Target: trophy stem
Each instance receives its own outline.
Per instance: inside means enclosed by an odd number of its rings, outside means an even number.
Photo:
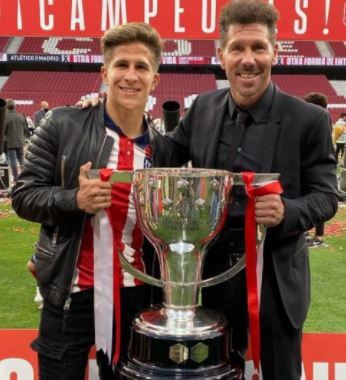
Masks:
[[[186,309],[195,309],[199,304],[201,273],[202,264],[204,255],[204,251],[196,248],[194,244],[187,242],[180,241],[178,242],[169,244],[166,254],[159,257],[163,275],[163,302],[166,307],[175,310],[179,310],[183,312]]]

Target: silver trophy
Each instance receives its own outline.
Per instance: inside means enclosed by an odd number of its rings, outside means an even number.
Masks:
[[[200,304],[200,292],[202,287],[215,285],[231,278],[244,267],[245,255],[231,268],[215,277],[202,280],[203,264],[208,246],[222,228],[228,212],[233,184],[243,185],[241,175],[222,170],[185,168],[158,168],[138,170],[134,175],[134,197],[138,220],[142,230],[155,249],[160,267],[160,280],[134,269],[120,254],[121,265],[129,272],[145,282],[163,288],[163,305],[141,312],[133,321],[128,360],[121,368],[121,379],[242,379],[242,363],[236,358],[232,358],[231,341],[225,318],[220,314],[204,308]],[[254,184],[266,182],[279,177],[272,174],[256,174]],[[263,236],[264,228],[259,226],[258,236]],[[115,172],[114,181],[121,174]]]
[[[200,307],[200,287],[224,281],[224,273],[219,279],[213,278],[210,282],[202,280],[203,263],[208,245],[221,229],[226,218],[233,181],[232,173],[223,170],[199,169],[164,169],[145,169],[136,171],[134,175],[134,197],[139,224],[143,232],[155,248],[160,268],[160,279],[156,279],[136,270],[121,255],[121,263],[125,269],[143,281],[163,288],[163,306],[141,312],[133,321],[131,342],[129,349],[129,359],[122,369],[122,379],[199,379],[203,378],[218,379],[238,379],[240,369],[230,364],[230,340],[226,322],[222,315]]]

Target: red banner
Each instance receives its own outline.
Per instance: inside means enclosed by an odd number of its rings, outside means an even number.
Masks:
[[[301,380],[346,380],[346,334],[340,334],[306,333],[303,337],[303,361],[302,366],[303,372]],[[0,330],[0,380],[38,380],[37,367],[37,360],[36,353],[31,350],[30,343],[37,335],[37,330]],[[98,380],[94,349],[89,356],[89,366],[87,370],[87,380]],[[249,357],[246,362],[245,377],[247,380],[251,380],[255,379],[253,362]]]
[[[131,21],[145,21],[156,27],[164,38],[177,39],[218,39],[218,19],[221,7],[230,0],[92,0],[0,0],[0,36],[81,36],[98,37],[111,26]],[[267,0],[279,10],[281,16],[278,25],[278,38],[284,40],[339,40],[344,41],[346,37],[346,0]]]

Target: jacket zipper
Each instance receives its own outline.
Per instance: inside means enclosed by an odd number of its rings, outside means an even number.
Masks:
[[[68,155],[62,155],[60,170],[61,168],[61,185],[63,189],[65,186],[64,173],[65,175],[65,164],[67,156]],[[55,248],[57,245],[59,233],[59,226],[57,226],[54,231],[52,238],[52,248]]]
[[[74,265],[74,269],[69,289],[69,292],[63,307],[63,315],[64,313],[63,322],[63,333],[66,329],[66,326],[68,315],[70,309],[72,298],[71,300],[72,289],[75,277],[75,273],[77,264],[79,258],[82,239],[82,233],[83,233],[86,220],[86,214],[83,219],[82,226],[81,230],[82,232],[79,239],[78,245],[78,249],[77,254],[75,258]],[[94,167],[98,168],[101,155],[102,152],[104,147],[107,136],[105,133],[101,147],[97,155],[96,162],[96,166]]]
[[[65,188],[65,181],[64,177],[65,171],[65,166],[67,155],[62,155],[61,164],[61,184],[62,188]]]

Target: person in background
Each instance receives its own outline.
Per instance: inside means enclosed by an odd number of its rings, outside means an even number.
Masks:
[[[331,122],[329,114],[326,110],[280,91],[271,81],[271,67],[277,63],[278,51],[276,36],[278,14],[274,6],[265,2],[253,0],[234,0],[225,5],[220,16],[220,47],[217,52],[231,88],[199,94],[176,128],[171,132],[166,133],[165,138],[174,146],[181,165],[191,160],[193,167],[224,169],[235,172],[266,172],[279,173],[283,194],[270,194],[256,197],[255,210],[256,222],[267,227],[263,253],[263,271],[260,304],[260,363],[264,380],[297,380],[301,378],[302,370],[301,342],[303,324],[306,318],[310,301],[310,280],[308,247],[305,240],[305,231],[333,217],[337,210],[338,200],[335,157],[330,130]],[[248,342],[248,314],[246,276],[244,270],[229,281],[203,290],[202,302],[204,306],[219,311],[225,315],[232,330],[232,348],[245,355]],[[209,277],[226,270],[243,255],[245,250],[244,231],[244,216],[247,197],[243,187],[234,186],[228,219],[216,242],[209,248],[204,267],[204,276]],[[160,166],[170,166],[164,155],[156,161],[157,149],[153,147],[154,159]],[[170,151],[168,142],[165,151]]]
[[[158,71],[161,56],[162,44],[158,33],[146,23],[129,23],[109,29],[100,40],[104,63],[101,69],[102,81],[108,86],[107,95],[103,103],[88,109],[79,109],[75,107],[57,108],[51,111],[36,130],[29,146],[23,170],[12,194],[12,206],[20,217],[42,224],[31,268],[35,273],[44,300],[38,337],[32,344],[33,349],[38,352],[40,379],[84,380],[90,347],[96,342],[100,379],[118,379],[117,358],[120,348],[120,360],[127,354],[131,322],[134,314],[149,306],[149,291],[148,287],[114,264],[114,272],[106,274],[113,277],[111,284],[102,282],[104,272],[112,267],[112,258],[118,255],[118,250],[127,257],[138,270],[143,270],[147,252],[142,249],[143,237],[137,222],[131,183],[111,183],[108,172],[105,168],[131,171],[152,165],[149,145],[150,134],[155,133],[144,113],[148,97],[160,81]],[[97,248],[99,228],[97,223],[106,216],[104,229],[113,231],[115,244],[111,249],[109,260],[104,266],[99,267],[99,261],[105,259],[105,252]],[[119,289],[120,302],[115,304],[103,303],[111,312],[98,308],[99,302],[113,289]],[[91,177],[90,169],[100,169],[101,177]],[[100,323],[100,316],[105,317],[110,324]],[[102,337],[106,339],[106,347],[99,342]],[[117,345],[121,332],[121,347]]]
[[[7,110],[5,118],[5,137],[6,141],[7,157],[11,167],[13,179],[14,183],[16,183],[18,176],[18,171],[17,164],[19,163],[21,170],[23,165],[24,155],[25,135],[27,128],[26,120],[24,115],[15,111],[16,106],[14,99],[7,99],[6,104]]]
[[[30,116],[26,116],[27,130],[27,136],[26,136],[29,140],[34,133],[35,127],[35,126],[33,121]]]
[[[306,233],[306,240],[310,248],[324,247],[325,246],[324,237],[324,224],[323,222],[315,226],[315,233],[313,237],[309,234],[309,232]],[[307,102],[310,103],[317,105],[325,109],[327,109],[328,103],[328,97],[325,95],[321,93],[317,92],[313,92],[306,95],[305,95],[303,99]]]
[[[47,101],[41,101],[40,108],[41,109],[37,111],[34,116],[34,126],[36,129],[40,123],[40,122],[45,115],[49,110],[49,105]]]
[[[340,113],[340,115],[339,119],[335,122],[333,130],[333,138],[335,146],[336,146],[335,155],[337,162],[339,161],[339,155],[341,160],[342,160],[344,153],[345,147],[345,143],[337,140],[341,139],[345,132],[345,136],[346,134],[346,113]]]

